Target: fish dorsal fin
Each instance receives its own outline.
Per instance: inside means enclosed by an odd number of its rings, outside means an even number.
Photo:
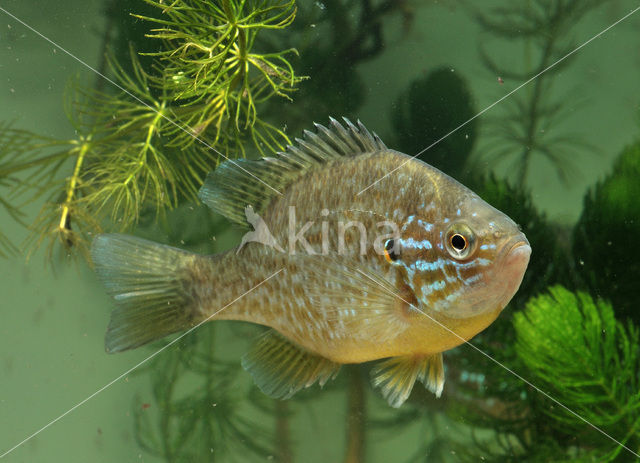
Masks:
[[[416,379],[420,380],[426,387],[438,397],[442,394],[444,382],[444,370],[442,353],[424,356],[416,355],[390,358],[380,363],[372,372],[374,386],[381,388],[381,392],[390,405],[396,408],[402,405],[409,397]]]
[[[224,161],[216,170],[209,173],[198,195],[201,201],[236,224],[246,226],[245,207],[250,205],[257,214],[261,215],[272,199],[283,193],[290,184],[310,170],[331,161],[345,157],[385,150],[386,146],[375,133],[369,132],[359,120],[356,125],[344,118],[345,127],[332,117],[328,128],[316,123],[316,134],[305,129],[303,138],[296,138],[295,144],[287,146],[286,150],[275,157],[252,160],[245,159]]]
[[[274,330],[269,330],[256,341],[248,353],[242,357],[242,365],[252,376],[257,386],[266,394],[274,398],[287,399],[303,388],[307,388],[317,382],[322,386],[330,379],[334,379],[340,369],[340,365],[318,355],[307,351],[291,342]]]

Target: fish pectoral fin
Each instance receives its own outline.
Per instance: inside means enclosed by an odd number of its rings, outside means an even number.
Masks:
[[[312,304],[326,316],[327,321],[342,326],[355,339],[362,337],[367,338],[374,332],[381,343],[399,336],[411,325],[406,315],[410,309],[406,303],[407,298],[411,298],[398,289],[381,274],[370,268],[353,264],[350,258],[315,256],[290,256],[290,262],[296,262],[299,268],[304,268],[305,285]],[[362,330],[363,325],[367,325],[367,331]]]
[[[262,392],[274,398],[288,399],[301,389],[309,387],[317,382],[322,386],[330,379],[335,378],[341,365],[306,350],[290,341],[274,330],[269,330],[256,341],[249,351],[243,356],[241,361],[243,368],[251,374],[256,384]]]
[[[377,365],[372,372],[374,387],[380,387],[382,394],[391,406],[396,408],[402,405],[409,397],[416,379],[420,380],[426,387],[438,397],[442,394],[444,382],[444,373],[442,353],[430,355],[416,355],[390,358]]]

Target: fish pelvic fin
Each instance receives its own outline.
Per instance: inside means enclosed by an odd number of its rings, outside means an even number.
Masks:
[[[416,379],[420,380],[436,397],[440,397],[443,389],[444,381],[443,353],[429,355],[417,355],[396,357],[385,360],[372,369],[373,385],[381,389],[382,394],[392,407],[398,408],[408,399]]]
[[[203,257],[182,250],[142,239],[118,234],[104,234],[96,237],[92,243],[91,254],[97,275],[113,298],[117,306],[113,311],[105,337],[105,349],[109,354],[134,348],[195,325],[201,318],[196,309],[196,302],[190,289],[193,261]]]
[[[285,399],[289,398],[300,390],[311,386],[317,382],[322,386],[329,380],[335,378],[341,365],[331,361],[326,358],[308,351],[290,341],[276,331],[271,329],[257,339],[253,346],[242,358],[242,365],[252,376],[256,384],[263,393],[274,398]]]
[[[376,134],[369,132],[361,122],[354,124],[345,118],[343,125],[331,117],[328,127],[315,123],[316,133],[306,130],[302,138],[296,138],[295,143],[273,157],[269,157],[256,160],[244,159],[224,161],[215,171],[210,172],[198,194],[201,201],[215,211],[223,215],[236,224],[246,228],[245,207],[250,205],[257,214],[261,215],[273,199],[281,195],[288,186],[311,170],[332,161],[354,156],[386,150],[386,146]]]

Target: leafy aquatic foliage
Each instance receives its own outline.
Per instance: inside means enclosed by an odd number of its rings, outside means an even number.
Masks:
[[[598,461],[613,461],[619,456],[621,461],[626,461],[631,456],[626,450],[591,427],[588,423],[599,427],[635,452],[640,449],[640,354],[637,347],[640,343],[639,330],[633,324],[626,325],[616,320],[610,303],[603,301],[594,301],[588,294],[581,292],[573,293],[560,286],[550,287],[548,293],[532,299],[524,312],[515,315],[514,324],[517,335],[516,352],[530,373],[534,375],[531,379],[566,407],[581,416],[583,420],[561,407],[548,403],[541,411],[552,419],[549,423],[550,428],[575,437],[570,443],[584,448],[587,453],[595,452]]]
[[[47,242],[49,251],[61,244],[65,250],[86,252],[91,235],[101,231],[101,224],[108,218],[111,229],[120,231],[132,227],[145,212],[159,218],[183,201],[193,201],[206,173],[222,158],[244,156],[246,140],[251,140],[257,150],[263,153],[281,149],[290,141],[284,132],[261,117],[259,111],[274,95],[288,99],[300,81],[288,59],[293,50],[260,53],[255,49],[259,32],[285,29],[293,20],[296,10],[292,1],[224,1],[189,0],[167,4],[150,0],[146,3],[155,8],[155,15],[138,17],[152,27],[148,35],[162,46],[149,52],[155,64],[143,66],[133,50],[126,65],[108,53],[105,68],[118,91],[112,85],[91,87],[75,82],[67,93],[66,105],[68,117],[77,135],[71,140],[51,140],[38,144],[20,142],[25,133],[7,126],[2,128],[3,163],[0,173],[0,188],[17,182],[32,201],[44,198],[45,203],[31,230],[29,243],[34,250]],[[4,207],[17,218],[15,203],[7,203]],[[12,247],[4,237],[3,250]]]
[[[190,128],[188,132],[174,126],[170,132],[172,139],[169,145],[184,147],[196,142],[193,136],[210,132],[210,142],[226,150],[242,148],[242,138],[246,130],[259,151],[282,149],[286,140],[282,131],[257,117],[257,106],[275,95],[288,98],[302,78],[296,76],[286,56],[297,52],[293,48],[273,53],[258,53],[253,50],[258,33],[263,30],[282,29],[290,25],[296,14],[294,1],[261,1],[237,2],[226,0],[218,3],[199,0],[189,0],[165,5],[162,1],[144,0],[162,10],[161,17],[137,16],[155,25],[148,36],[161,40],[165,46],[161,51],[146,53],[158,58],[157,74],[151,77],[150,84],[163,90],[168,100],[180,103],[181,107],[176,115],[182,124]]]
[[[626,325],[615,319],[611,303],[596,300],[586,293],[570,291],[557,284],[541,295],[529,299],[525,310],[515,313],[512,326],[516,336],[515,343],[509,347],[507,355],[501,352],[499,360],[528,381],[562,404],[558,405],[540,392],[529,387],[519,378],[503,370],[497,382],[488,376],[475,391],[467,388],[467,393],[457,397],[458,402],[451,407],[450,414],[462,413],[474,426],[474,430],[491,430],[496,434],[493,439],[475,438],[474,445],[456,446],[464,461],[513,462],[589,462],[632,461],[633,454],[595,428],[599,428],[634,452],[640,451],[640,353],[637,348],[640,332],[633,324]]]
[[[466,81],[450,67],[444,67],[432,71],[424,77],[414,80],[396,100],[392,110],[395,142],[391,146],[412,156],[421,153],[419,158],[461,181],[469,177],[467,170],[467,161],[473,148],[477,133],[477,126],[475,120],[469,123],[462,129],[446,137],[462,123],[472,118],[476,112]]]
[[[625,148],[618,157],[610,174],[596,185],[585,195],[583,211],[574,231],[573,250],[578,270],[592,294],[611,300],[618,316],[631,318],[636,324],[640,324],[640,314],[638,310],[638,300],[640,300],[640,290],[637,279],[640,272],[640,248],[634,244],[635,237],[640,236],[640,153],[640,141]]]

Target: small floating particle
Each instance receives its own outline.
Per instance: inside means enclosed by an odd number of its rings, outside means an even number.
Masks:
[[[504,84],[504,81],[499,75],[497,79],[499,83],[500,84],[502,84],[500,85]]]

